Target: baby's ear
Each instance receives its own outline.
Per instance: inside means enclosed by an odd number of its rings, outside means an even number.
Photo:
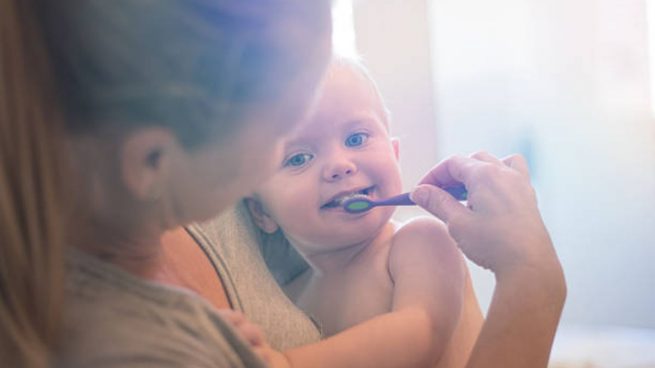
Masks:
[[[262,203],[258,199],[251,197],[246,197],[245,200],[246,207],[247,207],[253,221],[261,230],[269,234],[275,233],[279,227],[278,225],[265,210]]]
[[[394,152],[396,159],[399,160],[399,139],[395,137],[393,137],[392,139],[391,137],[391,142]]]

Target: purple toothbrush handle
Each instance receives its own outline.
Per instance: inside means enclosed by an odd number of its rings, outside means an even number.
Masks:
[[[384,200],[374,202],[376,206],[390,206],[411,205],[415,205],[415,204],[409,197],[409,193],[402,193],[404,194],[397,195]]]
[[[387,199],[374,202],[376,206],[399,206],[416,205],[409,197],[410,193],[404,193]],[[457,187],[441,188],[450,194],[459,201],[463,201],[467,199],[467,192],[464,186],[459,186]]]

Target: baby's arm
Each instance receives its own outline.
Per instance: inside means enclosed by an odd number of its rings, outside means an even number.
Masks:
[[[432,219],[420,219],[406,225],[396,233],[389,255],[389,270],[394,283],[392,311],[359,324],[320,342],[284,352],[291,367],[432,367],[443,352],[456,326],[461,308],[464,288],[465,270],[461,255],[441,223]]]
[[[414,353],[430,359],[432,365],[442,356],[453,334],[461,313],[465,287],[466,269],[461,253],[441,222],[432,218],[415,219],[401,228],[396,235],[389,257],[390,272],[394,283],[393,312],[416,318],[413,330],[417,334],[415,344],[421,344],[420,350]]]

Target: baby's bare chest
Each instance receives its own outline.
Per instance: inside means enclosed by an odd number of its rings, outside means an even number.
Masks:
[[[345,270],[341,273],[313,281],[307,291],[299,301],[303,308],[315,318],[322,328],[325,335],[329,336],[379,315],[390,312],[393,294],[393,283],[389,274],[386,262],[373,262],[361,264],[361,267],[355,267]]]

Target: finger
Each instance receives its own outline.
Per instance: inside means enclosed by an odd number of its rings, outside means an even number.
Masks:
[[[509,167],[520,172],[521,173],[529,177],[529,167],[527,162],[522,155],[515,154],[506,157],[502,159],[502,162]]]
[[[260,328],[256,325],[251,323],[246,323],[248,324],[243,324],[240,328],[241,333],[249,343],[253,346],[258,346],[264,344],[264,337],[262,332]]]
[[[263,346],[265,347],[253,347],[252,349],[256,355],[258,355],[269,367],[273,365],[273,358],[271,352],[271,347],[267,347]]]
[[[234,326],[238,326],[244,322],[245,321],[245,317],[242,313],[229,309],[219,309],[217,312],[221,317]]]
[[[499,159],[495,156],[489,153],[484,151],[473,153],[470,157],[478,160],[486,162],[500,165],[503,164],[500,159]]]
[[[474,166],[477,160],[461,156],[452,156],[433,167],[421,180],[418,184],[430,184],[441,187],[448,187],[455,186],[462,183],[466,184],[470,175],[471,167]]]
[[[433,185],[423,184],[414,189],[409,197],[418,205],[434,215],[443,221],[447,223],[456,217],[463,217],[469,215],[469,210],[448,193],[445,191]]]

